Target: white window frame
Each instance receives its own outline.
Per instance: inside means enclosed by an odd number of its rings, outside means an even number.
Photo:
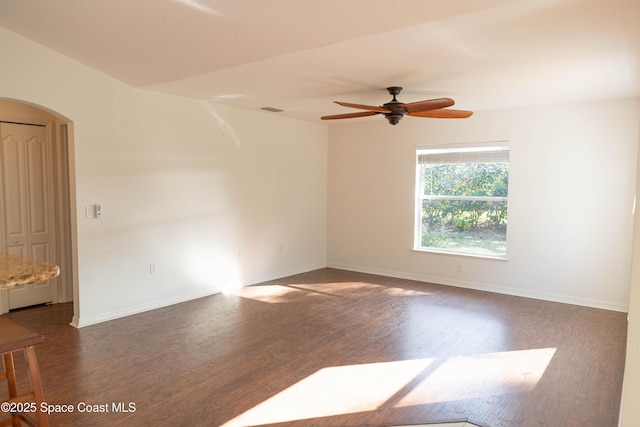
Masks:
[[[481,161],[487,152],[502,152],[509,163],[510,146],[508,141],[493,141],[489,142],[467,143],[436,145],[425,145],[416,147],[416,167],[414,239],[414,251],[444,253],[484,258],[507,260],[507,255],[502,256],[496,255],[486,255],[446,248],[422,247],[422,208],[424,200],[453,200],[476,201],[504,201],[508,202],[508,197],[472,196],[457,196],[425,195],[423,189],[424,180],[421,171],[421,164],[425,163],[420,157],[427,155],[436,163],[457,163],[472,162],[485,163]],[[488,158],[486,164],[491,160]]]

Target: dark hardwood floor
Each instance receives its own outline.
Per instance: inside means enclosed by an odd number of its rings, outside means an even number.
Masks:
[[[37,346],[46,400],[50,405],[72,405],[74,413],[54,413],[49,417],[53,426],[173,425],[178,426],[381,426],[467,420],[486,427],[617,427],[626,343],[626,313],[603,310],[330,269],[323,269],[189,302],[80,329],[69,326],[72,314],[71,303],[14,311],[4,316],[45,335],[46,342]],[[23,369],[18,356],[17,369]]]

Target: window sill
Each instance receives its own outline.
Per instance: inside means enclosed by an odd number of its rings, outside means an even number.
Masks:
[[[484,259],[498,261],[508,261],[508,258],[494,255],[488,255],[476,254],[465,252],[459,252],[452,250],[441,250],[434,248],[413,248],[412,250],[413,252],[433,254],[440,255],[451,255],[472,258]]]

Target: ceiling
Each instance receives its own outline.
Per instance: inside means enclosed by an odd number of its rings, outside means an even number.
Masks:
[[[640,96],[640,0],[187,0],[0,0],[0,25],[137,88],[205,100],[252,109],[273,107],[284,110],[280,115],[318,122],[321,115],[359,112],[331,103],[335,100],[378,106],[390,100],[386,86],[404,86],[399,101],[408,102],[441,97],[454,98],[458,109],[481,110],[635,96]],[[371,118],[322,122],[333,125]]]

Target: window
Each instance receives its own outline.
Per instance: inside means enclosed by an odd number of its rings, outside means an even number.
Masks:
[[[415,249],[466,254],[489,257],[506,258],[507,204],[509,168],[509,145],[505,142],[485,144],[455,145],[432,147],[418,147],[417,152],[417,181]]]

